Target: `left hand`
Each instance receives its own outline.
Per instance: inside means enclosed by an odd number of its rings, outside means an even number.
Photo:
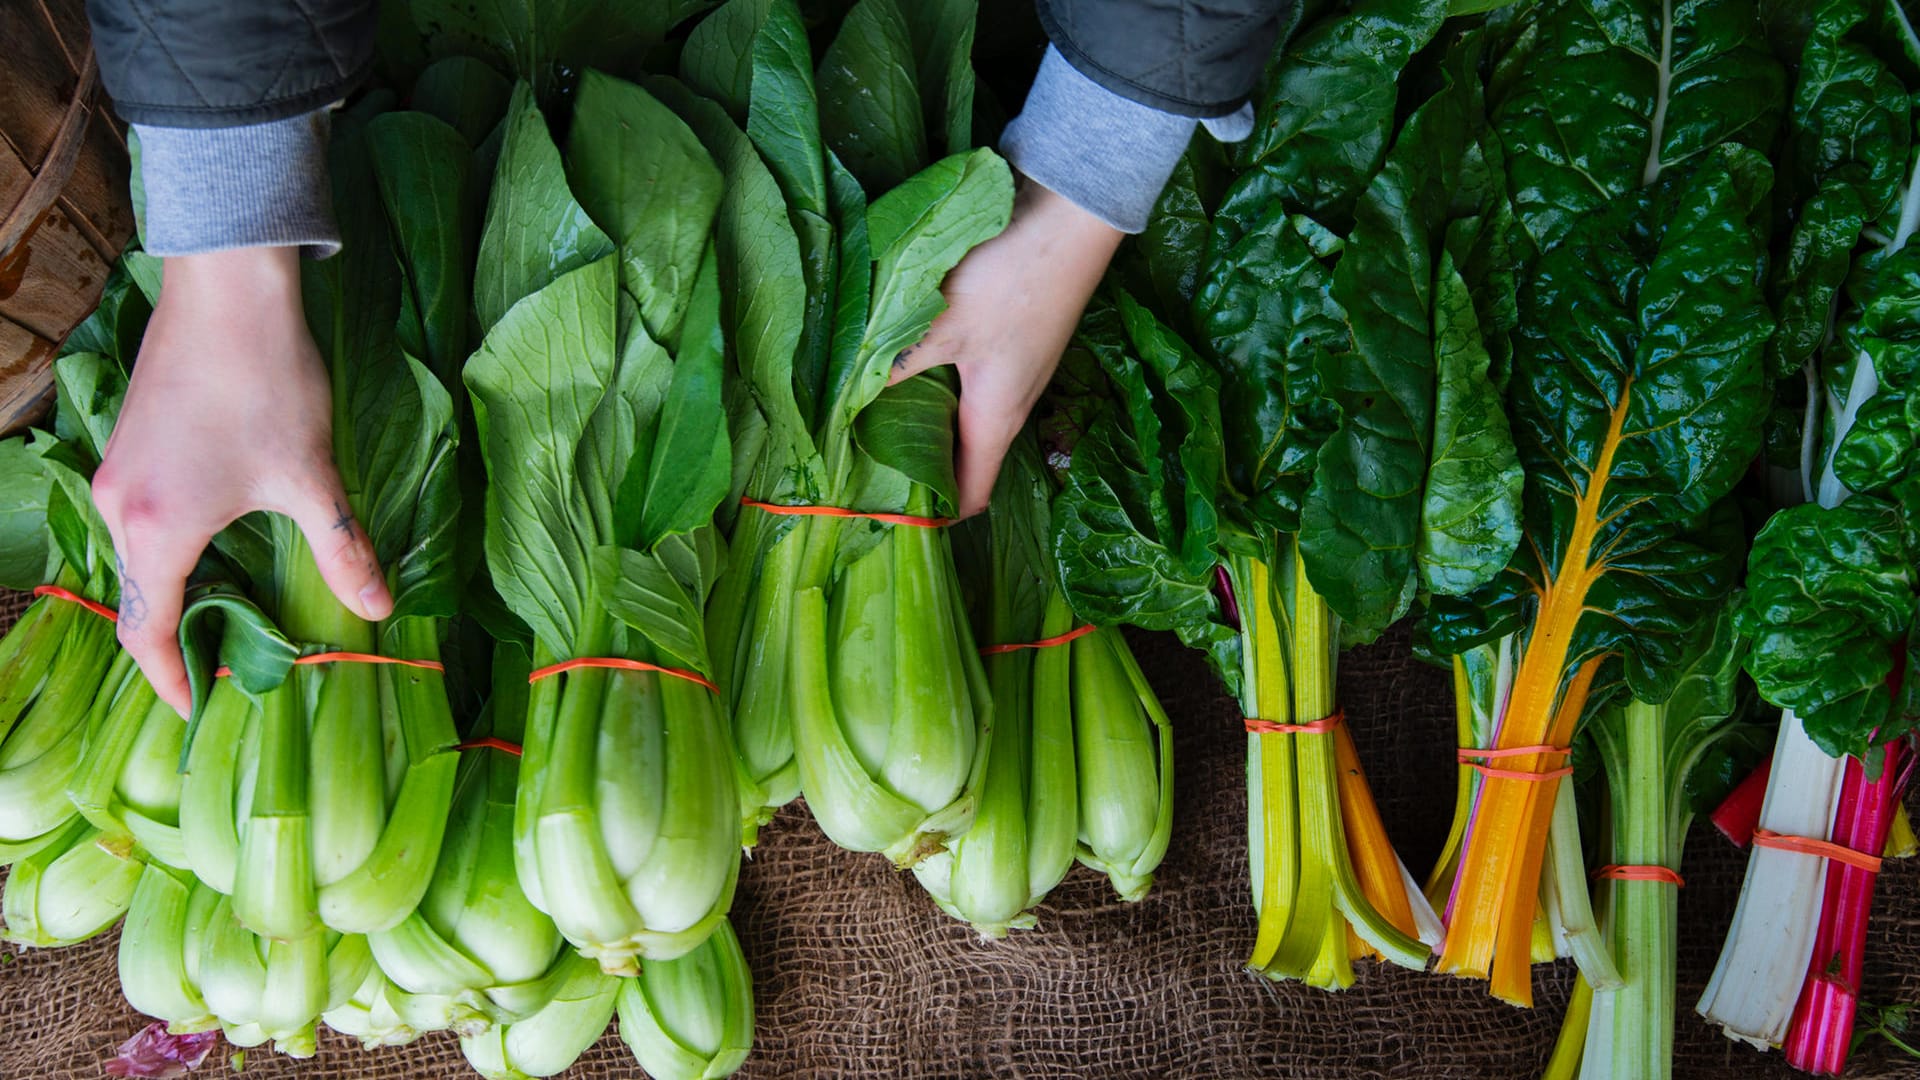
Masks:
[[[1124,234],[1058,194],[1022,178],[1008,229],[968,253],[942,284],[948,306],[919,343],[895,359],[892,384],[935,366],[953,363],[960,376],[959,439],[956,466],[960,516],[970,516],[986,509],[1003,457],[1043,391]]]

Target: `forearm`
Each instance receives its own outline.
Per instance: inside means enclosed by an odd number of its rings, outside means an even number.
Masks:
[[[1253,118],[1246,102],[1282,24],[1293,11],[1293,0],[1219,0],[1210,4],[1148,2],[1144,0],[1040,0],[1036,5],[1052,41],[1021,113],[1004,131],[1000,149],[1020,172],[1122,232],[1142,232],[1154,204],[1199,124],[1226,142],[1249,135]]]

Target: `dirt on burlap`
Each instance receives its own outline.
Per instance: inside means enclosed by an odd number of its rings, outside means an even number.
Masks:
[[[937,911],[908,874],[892,871],[876,856],[840,852],[821,836],[799,806],[781,813],[744,871],[734,916],[755,974],[758,1014],[755,1052],[742,1077],[1080,1077],[1517,1078],[1537,1075],[1550,1051],[1572,981],[1568,964],[1536,969],[1536,1008],[1522,1011],[1491,1000],[1480,984],[1366,964],[1355,987],[1339,995],[1262,981],[1241,970],[1254,923],[1245,880],[1243,739],[1234,707],[1194,656],[1166,637],[1136,636],[1135,650],[1176,724],[1177,800],[1174,842],[1150,895],[1138,905],[1117,903],[1103,879],[1078,868],[1041,910],[1039,930],[988,943]],[[1447,680],[1412,660],[1404,638],[1392,638],[1343,657],[1339,681],[1348,716],[1389,829],[1409,865],[1422,873],[1444,841],[1453,798],[1452,725]],[[0,1080],[93,1080],[121,1041],[144,1025],[117,993],[113,935],[73,949],[16,951],[0,968]],[[1675,1076],[1748,1080],[1791,1075],[1779,1057],[1737,1046],[1707,1028],[1692,1012],[1732,913],[1746,859],[1703,826],[1691,838],[1685,866]],[[257,1051],[246,1056],[246,1076],[322,1080],[423,1080],[471,1075],[450,1036],[432,1034],[410,1047],[370,1051],[327,1037],[317,1058],[300,1063]],[[1920,864],[1892,863],[1882,879],[1867,966],[1865,997],[1874,1002],[1920,1001]],[[642,1076],[622,1044],[611,1034],[564,1077],[571,1079]],[[1855,1057],[1849,1077],[1920,1077],[1920,1065],[1877,1040]],[[0,628],[17,615],[22,597],[0,597]],[[222,1073],[216,1058],[201,1073]]]

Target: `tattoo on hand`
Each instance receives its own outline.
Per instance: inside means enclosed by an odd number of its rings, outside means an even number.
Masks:
[[[333,528],[340,531],[350,539],[354,536],[354,522],[351,512],[344,507],[339,501],[335,500],[333,505],[338,516],[333,524]]]
[[[137,630],[144,624],[149,613],[148,606],[140,586],[132,579],[125,576],[124,567],[116,556],[116,562],[119,566],[121,577],[121,591],[118,624],[125,629]]]
[[[916,344],[906,348],[896,355],[892,362],[892,367],[897,370],[904,368],[908,359],[920,346]]]

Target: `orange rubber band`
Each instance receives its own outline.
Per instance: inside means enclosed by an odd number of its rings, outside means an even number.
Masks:
[[[1546,754],[1567,755],[1571,754],[1571,749],[1542,744],[1499,749],[1458,748],[1457,759],[1461,764],[1470,764],[1472,759],[1485,759],[1489,760],[1536,754]]]
[[[98,615],[116,623],[118,619],[117,611],[105,605],[79,595],[57,585],[39,585],[33,591],[34,597],[51,597],[77,604]]]
[[[572,670],[597,668],[627,671],[655,672],[698,684],[716,694],[720,693],[719,688],[709,680],[694,672],[622,658],[589,658],[572,659],[535,670],[529,675],[529,684]]]
[[[1595,878],[1628,881],[1645,881],[1665,883],[1684,888],[1684,878],[1674,870],[1663,866],[1651,865],[1619,865],[1609,864],[1596,869],[1591,876]]]
[[[297,667],[339,662],[405,666],[444,673],[444,665],[437,661],[397,658],[353,652],[336,651],[300,656],[291,661]],[[231,676],[231,669],[224,665],[215,670],[215,676],[222,678]]]
[[[994,655],[1029,649],[1041,649],[1066,644],[1095,631],[1098,627],[1088,624],[1063,634],[1029,643],[1003,644],[983,647],[978,650],[981,655]]]
[[[1457,761],[1486,777],[1530,782],[1552,780],[1571,775],[1574,771],[1571,766],[1541,771],[1496,768],[1474,759],[1499,759],[1530,755],[1570,755],[1572,749],[1547,745],[1531,745],[1517,747],[1486,749],[1468,747],[1457,749]]]
[[[889,524],[931,528],[945,527],[956,523],[960,519],[939,517],[928,517],[896,513],[869,513],[834,507],[785,505],[769,503],[742,497],[741,506],[756,508],[771,514],[797,516],[819,516],[873,520]]]
[[[1331,732],[1344,721],[1344,709],[1340,708],[1330,715],[1319,720],[1304,724],[1280,723],[1257,718],[1244,718],[1245,729],[1248,733],[1259,734],[1323,734]]]
[[[1842,845],[1806,837],[1785,835],[1764,829],[1754,829],[1753,843],[1757,846],[1827,858],[1875,874],[1881,871],[1883,859]]]
[[[518,757],[522,756],[522,746],[494,737],[486,737],[456,744],[455,750],[484,749],[495,749]]]

